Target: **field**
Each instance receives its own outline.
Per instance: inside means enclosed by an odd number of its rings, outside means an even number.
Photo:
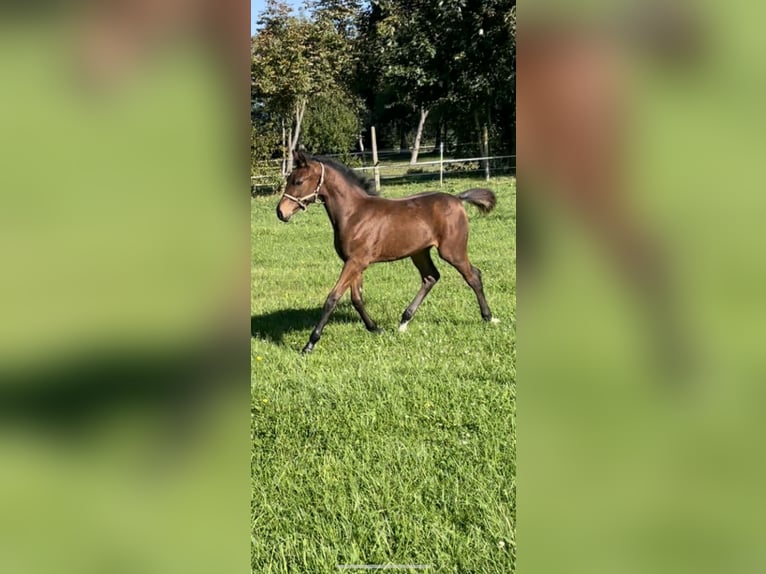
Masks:
[[[456,271],[433,254],[442,277],[404,333],[397,332],[398,318],[419,288],[419,275],[409,260],[371,266],[365,274],[364,295],[368,313],[385,331],[379,335],[367,333],[345,294],[312,355],[299,354],[321,312],[322,304],[342,268],[332,244],[332,230],[322,207],[313,206],[284,225],[275,217],[276,196],[252,198],[252,566],[253,572],[337,573],[339,565],[420,565],[439,573],[503,573],[515,570],[515,282],[515,179],[506,176],[489,182],[498,197],[497,209],[485,217],[467,205],[471,227],[468,256],[483,274],[487,299],[500,324],[483,324],[474,295]],[[438,188],[438,183],[384,186],[382,196],[395,197]],[[455,192],[486,183],[480,180],[445,180],[444,191]]]

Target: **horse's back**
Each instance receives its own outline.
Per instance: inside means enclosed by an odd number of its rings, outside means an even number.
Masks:
[[[443,192],[433,191],[387,200],[398,204],[403,204],[415,207],[442,209],[462,205],[461,201],[456,196]]]
[[[450,195],[442,192],[434,191],[428,192],[423,192],[399,198],[391,199],[394,201],[404,201],[413,199],[426,198],[433,197],[441,195],[449,196]]]
[[[380,238],[375,249],[375,260],[392,260],[411,255],[429,247],[439,247],[446,237],[454,235],[465,235],[467,231],[467,217],[460,199],[450,194],[439,192],[426,192],[405,197],[392,199],[376,197],[370,199],[370,207],[375,206],[372,211],[367,211],[369,225],[374,226],[378,231],[368,228],[368,232]]]

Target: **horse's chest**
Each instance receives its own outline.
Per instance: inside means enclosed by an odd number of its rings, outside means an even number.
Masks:
[[[362,236],[369,239],[369,233],[365,234],[363,227],[359,225],[359,221],[353,218],[349,221],[345,221],[343,225],[334,226],[334,245],[336,252],[341,259],[345,262],[353,258],[364,257],[369,254],[372,243],[368,241],[361,240]]]
[[[334,246],[337,254],[344,262],[348,260],[348,250],[344,246],[342,241],[336,233],[334,240]]]

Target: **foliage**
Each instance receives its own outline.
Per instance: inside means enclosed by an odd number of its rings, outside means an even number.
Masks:
[[[251,81],[253,99],[266,105],[271,112],[289,114],[298,99],[306,96],[313,88],[309,67],[310,63],[306,48],[309,36],[309,26],[307,21],[293,15],[290,6],[278,0],[268,0],[265,12],[259,18],[260,32],[252,38]]]
[[[309,100],[304,121],[303,136],[302,142],[308,151],[314,153],[325,153],[340,154],[345,159],[344,154],[353,147],[358,138],[360,128],[359,119],[359,106],[349,98],[340,95],[336,97],[320,96]]]
[[[455,54],[451,62],[450,81],[451,85],[450,100],[453,108],[472,112],[480,117],[480,123],[487,124],[509,148],[515,140],[515,67],[516,9],[514,0],[476,0],[469,10],[461,11],[453,21],[457,23],[455,29],[463,32],[454,35],[449,49]]]
[[[444,93],[440,81],[441,70],[438,46],[442,32],[432,24],[434,15],[429,2],[421,1],[408,2],[380,1],[372,4],[367,40],[369,48],[366,54],[373,67],[372,71],[377,77],[375,84],[381,91],[396,95],[396,101],[416,107],[428,107]]]
[[[259,18],[259,32],[251,40],[251,98],[254,105],[262,104],[266,111],[286,123],[288,130],[287,144],[288,170],[292,163],[292,150],[296,149],[301,133],[303,119],[309,97],[325,95],[329,96],[344,90],[343,85],[347,79],[351,56],[351,52],[347,39],[340,34],[331,18],[317,18],[313,20],[293,15],[291,8],[280,0],[268,0],[265,10]]]
[[[348,47],[352,46],[351,42],[357,38],[359,33],[358,26],[360,18],[362,2],[359,0],[307,0],[306,5],[312,13],[315,20],[321,23],[327,22],[342,39],[347,42]]]
[[[253,99],[265,102],[268,109],[290,113],[295,102],[313,95],[333,93],[343,72],[349,65],[349,50],[343,38],[337,34],[329,22],[324,20],[312,21],[300,16],[293,15],[289,6],[280,0],[268,0],[266,9],[259,19],[260,30],[252,39],[251,71]]]
[[[253,100],[262,104],[265,112],[288,125],[288,146],[295,147],[300,139],[310,149],[327,153],[352,148],[355,138],[340,135],[350,133],[350,113],[342,112],[348,102],[361,101],[364,109],[354,111],[362,121],[361,132],[368,134],[371,124],[377,128],[379,148],[409,146],[417,139],[416,127],[437,140],[456,143],[467,150],[466,143],[478,147],[482,126],[489,126],[492,150],[511,151],[515,146],[515,87],[516,9],[515,0],[374,0],[368,3],[357,0],[306,0],[307,15],[296,16],[282,0],[268,0],[253,41],[252,76]],[[335,104],[322,111],[328,116],[343,119],[337,130],[316,114],[319,101]],[[305,118],[307,133],[300,134],[306,105],[314,119]],[[260,125],[259,130],[275,129],[279,121]]]
[[[251,157],[253,162],[271,159],[276,156],[281,158],[281,131],[280,126],[272,115],[256,112],[251,115]]]

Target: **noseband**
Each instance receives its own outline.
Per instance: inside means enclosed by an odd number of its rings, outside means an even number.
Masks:
[[[323,203],[319,195],[319,191],[324,183],[325,173],[325,167],[323,163],[319,161],[321,168],[321,175],[318,183],[313,193],[301,198],[295,197],[284,192],[282,197],[289,199],[297,203],[302,210],[306,210],[312,198],[317,203]]]

